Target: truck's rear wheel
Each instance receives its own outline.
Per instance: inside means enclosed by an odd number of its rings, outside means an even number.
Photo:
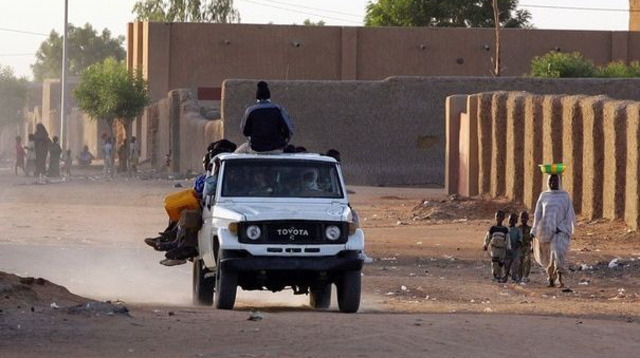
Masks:
[[[224,309],[229,310],[233,309],[236,300],[237,284],[238,281],[236,272],[228,272],[222,269],[219,260],[217,267],[217,271],[215,287],[215,307],[218,309]]]
[[[327,284],[320,288],[312,288],[310,292],[310,306],[315,309],[319,310],[328,309],[331,303],[331,296],[332,288],[331,284]]]
[[[348,271],[344,272],[341,279],[336,283],[337,289],[338,306],[340,311],[346,313],[354,313],[358,311],[361,297],[361,269],[356,271]]]
[[[192,299],[194,305],[205,305],[209,306],[213,304],[213,298],[215,282],[215,276],[209,277],[204,276],[211,271],[205,268],[202,260],[195,259],[193,262],[193,288]]]

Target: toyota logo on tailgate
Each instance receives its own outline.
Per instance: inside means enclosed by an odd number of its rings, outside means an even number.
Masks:
[[[281,229],[277,229],[277,231],[278,235],[283,236],[289,236],[290,241],[291,240],[295,240],[296,236],[301,236],[308,237],[309,235],[308,230],[304,229],[300,229],[293,227],[289,227],[291,228]]]

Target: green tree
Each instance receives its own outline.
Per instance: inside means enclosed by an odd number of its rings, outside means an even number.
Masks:
[[[131,137],[131,124],[134,120],[150,102],[147,85],[140,69],[133,71],[128,71],[125,64],[109,57],[104,62],[93,64],[83,71],[78,86],[74,91],[74,95],[80,108],[94,119],[106,122],[112,134],[115,120],[120,120],[126,128],[127,138]]]
[[[197,22],[220,23],[240,23],[240,15],[238,11],[233,5],[233,0],[141,0],[136,2],[132,10],[138,21],[167,22]]]
[[[572,78],[593,77],[596,73],[596,68],[591,60],[584,58],[579,52],[567,53],[553,51],[541,56],[536,56],[531,63],[531,77],[556,78]]]
[[[100,34],[88,23],[81,27],[76,27],[70,24],[68,31],[68,44],[69,76],[77,76],[85,69],[96,62],[100,62],[109,57],[113,57],[120,61],[125,59],[126,54],[123,45],[125,38],[122,36],[112,37],[111,32],[105,28]],[[35,80],[40,81],[46,78],[60,78],[62,65],[62,49],[63,37],[55,31],[52,30],[47,40],[42,43],[36,53],[36,62],[32,66],[33,75]]]
[[[315,22],[309,19],[305,19],[303,22],[303,25],[306,26],[325,26],[326,23],[322,20]]]
[[[8,66],[4,66],[0,65],[0,136],[5,128],[11,125],[19,123],[24,120],[23,110],[26,105],[28,94],[28,83],[26,79],[16,77],[12,68]]]
[[[423,26],[444,27],[495,27],[492,0],[377,0],[377,2],[369,2],[366,7],[365,26],[410,26],[419,27]],[[523,28],[530,27],[531,14],[526,10],[517,9],[519,0],[499,0],[499,16],[501,26],[509,28]]]

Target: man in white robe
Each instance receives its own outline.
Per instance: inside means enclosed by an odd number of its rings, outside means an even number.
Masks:
[[[563,288],[563,277],[566,273],[565,258],[570,246],[570,241],[575,229],[575,214],[570,196],[567,192],[561,189],[560,178],[556,173],[549,176],[548,185],[549,189],[541,194],[536,205],[531,232],[533,239],[534,258],[541,266],[545,268],[548,276],[548,283],[550,287],[554,287],[556,282]]]

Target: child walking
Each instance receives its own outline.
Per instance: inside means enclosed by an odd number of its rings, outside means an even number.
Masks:
[[[521,224],[519,228],[522,233],[522,248],[521,250],[522,254],[519,274],[523,282],[529,282],[529,277],[531,269],[532,249],[531,227],[528,224],[529,216],[528,212],[525,211],[520,214],[520,220]]]
[[[62,157],[63,167],[63,176],[68,178],[71,177],[71,171],[72,161],[71,150],[66,150],[63,155]]]
[[[25,172],[27,176],[29,176],[36,171],[35,164],[36,160],[35,145],[35,139],[33,134],[29,134],[28,139],[27,146],[23,148],[26,150],[26,157],[27,159],[26,164],[26,168]]]
[[[509,238],[510,244],[506,254],[505,265],[505,275],[502,282],[506,282],[509,275],[510,275],[513,282],[520,282],[520,262],[523,237],[521,230],[516,226],[519,218],[518,213],[511,213],[509,219]]]
[[[25,149],[23,148],[22,141],[22,137],[20,136],[16,136],[15,141],[16,162],[15,165],[15,174],[17,177],[18,173],[18,168],[20,168],[21,169],[23,174],[26,174],[25,167]]]
[[[506,280],[507,272],[504,272],[504,267],[507,250],[510,249],[510,239],[508,241],[509,229],[502,224],[505,218],[505,213],[499,209],[495,215],[496,224],[490,227],[485,236],[483,248],[484,252],[488,250],[491,258],[493,281],[499,281]]]

